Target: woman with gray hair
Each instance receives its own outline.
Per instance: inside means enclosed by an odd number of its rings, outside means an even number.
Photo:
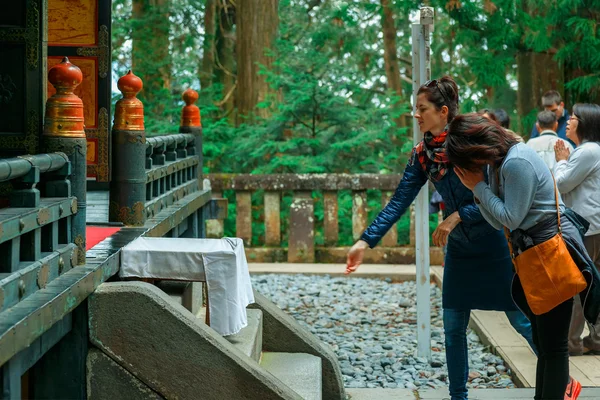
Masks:
[[[554,170],[558,188],[566,205],[579,214],[589,222],[589,228],[584,238],[584,244],[597,269],[600,269],[600,106],[593,104],[576,104],[573,109],[573,114],[567,124],[566,131],[567,137],[578,146],[573,152],[562,142],[556,142],[555,149],[556,166]],[[585,354],[600,355],[600,322],[589,326],[590,334],[582,340],[581,336],[583,332],[585,323],[581,301],[576,296],[569,334],[569,355],[580,355]]]

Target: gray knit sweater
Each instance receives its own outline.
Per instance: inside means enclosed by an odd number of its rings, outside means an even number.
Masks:
[[[473,192],[479,201],[478,205],[484,218],[493,226],[500,230],[504,225],[512,231],[518,228],[526,230],[534,226],[541,221],[556,213],[554,183],[552,175],[545,163],[534,150],[522,143],[518,143],[511,148],[502,163],[499,172],[500,180],[499,185],[496,179],[496,168],[488,166],[489,185],[483,181],[476,185]],[[564,207],[559,194],[559,201],[562,211]]]

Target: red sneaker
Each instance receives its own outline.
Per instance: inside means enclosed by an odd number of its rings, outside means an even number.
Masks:
[[[582,388],[580,383],[576,380],[574,378],[570,378],[570,380],[566,388],[564,400],[573,400],[577,399],[580,393]]]

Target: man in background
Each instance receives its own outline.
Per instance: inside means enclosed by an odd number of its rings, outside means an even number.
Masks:
[[[554,147],[557,141],[564,141],[567,148],[571,152],[573,152],[573,146],[568,142],[558,137],[557,133],[558,125],[557,115],[551,111],[541,111],[538,115],[535,129],[540,135],[527,141],[527,145],[534,149],[547,165],[552,172],[556,163]]]
[[[493,111],[493,112],[496,117],[498,123],[507,131],[516,137],[519,141],[523,142],[524,141],[522,137],[518,134],[510,129],[510,118],[507,112],[503,109],[497,109]]]
[[[570,117],[568,111],[566,110],[560,94],[554,90],[546,92],[542,97],[542,105],[545,110],[553,112],[556,116],[558,124],[556,131],[558,137],[570,143],[575,148],[575,144],[566,137],[566,124]],[[534,124],[531,134],[530,139],[537,138],[540,134],[540,132]]]

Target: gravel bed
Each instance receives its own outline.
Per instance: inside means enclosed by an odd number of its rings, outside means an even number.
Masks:
[[[432,358],[431,362],[416,356],[416,286],[414,282],[392,283],[390,279],[334,278],[327,276],[283,275],[252,275],[253,287],[292,316],[333,349],[338,358],[346,388],[438,388],[447,386],[447,369],[445,363],[444,335],[442,324],[441,290],[432,284],[432,319],[431,336]],[[469,378],[469,388],[515,388],[506,366],[501,358],[490,353],[475,333],[469,330],[468,335],[470,373]]]

